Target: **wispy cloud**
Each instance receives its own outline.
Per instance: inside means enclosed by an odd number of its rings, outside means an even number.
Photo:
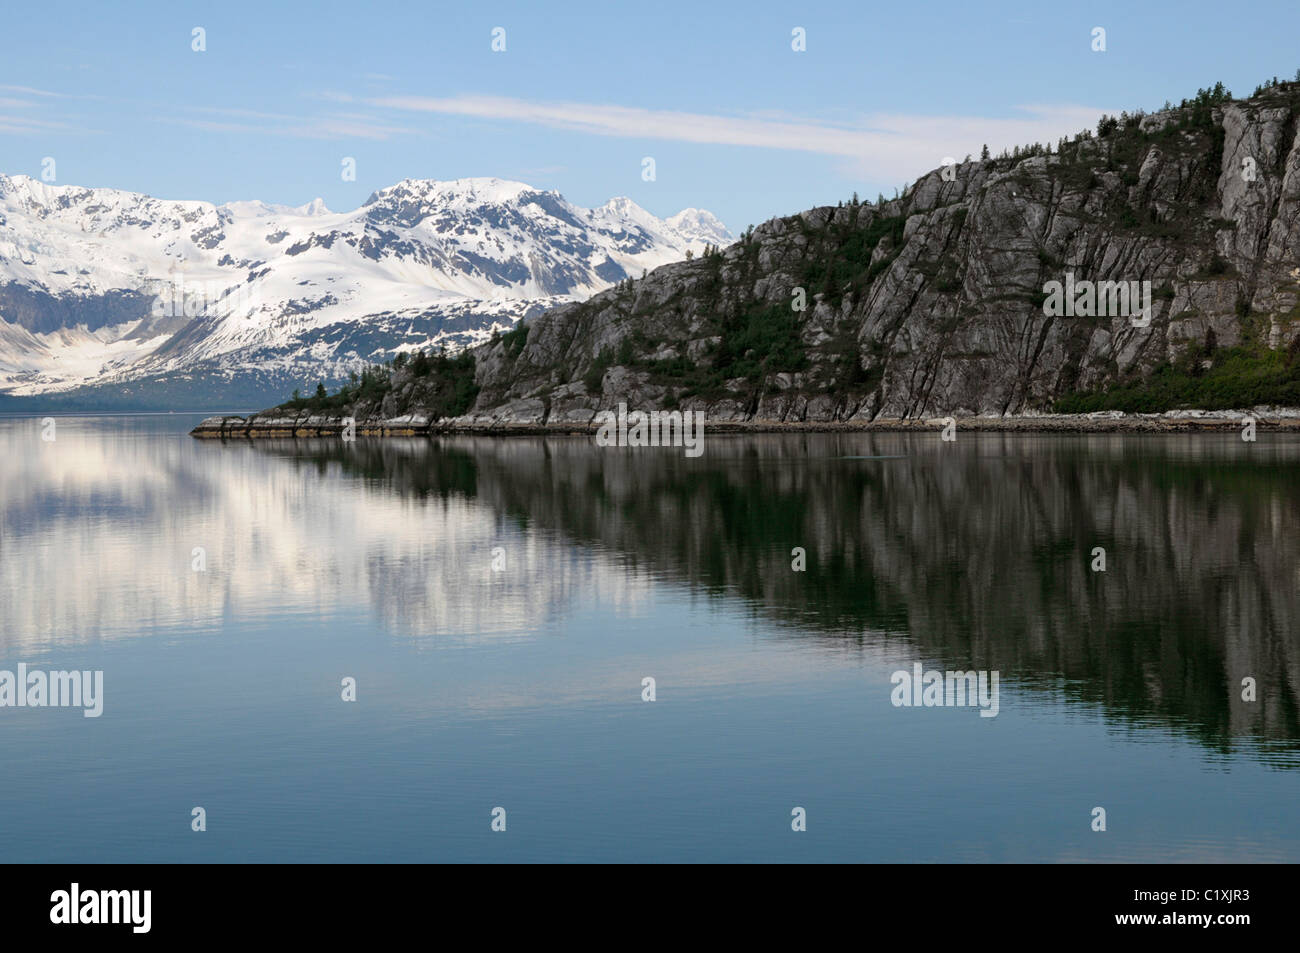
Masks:
[[[201,130],[228,133],[266,135],[313,139],[343,139],[356,138],[382,141],[401,135],[416,134],[418,130],[377,120],[372,116],[352,112],[331,114],[324,116],[305,116],[226,107],[194,107],[194,112],[210,116],[228,117],[223,119],[211,119],[180,117],[163,120]]]
[[[61,93],[24,85],[0,84],[0,110],[35,110],[21,115],[0,112],[0,133],[27,136],[57,133],[96,134],[100,131],[81,125],[81,118],[67,113],[68,101],[85,100],[103,100],[102,96]],[[34,114],[43,118],[33,118]]]
[[[189,106],[183,116],[169,115],[159,104],[127,99],[118,101],[119,106],[146,110],[156,121],[210,132],[327,140],[352,139],[385,140],[404,135],[420,135],[422,131],[376,117],[373,110],[368,114],[322,107],[323,115],[307,115],[223,106]],[[34,109],[46,119],[29,118],[31,113],[21,116],[6,112],[0,114],[0,133],[28,135],[58,131],[86,133],[95,131],[79,125],[64,115],[59,122],[50,117],[59,111],[55,101],[102,98],[60,93],[23,86],[0,84],[0,97],[0,110]]]
[[[300,117],[288,114],[262,111],[243,108],[225,107],[206,107],[196,106],[191,108],[196,112],[250,119],[284,121],[298,121]]]
[[[318,92],[306,94],[309,99],[317,99],[337,103],[355,103],[359,101],[354,95],[347,93],[334,90],[323,90]]]
[[[55,92],[43,90],[27,86],[0,84],[0,91],[49,98],[72,98],[71,96]]]
[[[19,135],[32,135],[44,133],[68,131],[69,127],[64,123],[54,121],[38,120],[23,116],[17,116],[9,114],[0,114],[0,133],[5,133]]]
[[[92,94],[75,94],[50,91],[23,85],[14,85],[0,84],[0,92],[15,93],[26,96],[33,96],[48,99],[88,100],[103,100],[103,96]]]
[[[1080,105],[1020,105],[1012,117],[930,116],[877,113],[864,116],[855,122],[832,122],[804,117],[770,113],[735,116],[572,102],[544,102],[493,96],[465,95],[450,97],[391,96],[364,100],[373,107],[391,110],[522,122],[593,135],[808,152],[851,160],[853,164],[879,174],[908,175],[938,166],[945,157],[976,153],[985,142],[996,150],[1005,145],[1050,142],[1093,125],[1105,109]]]

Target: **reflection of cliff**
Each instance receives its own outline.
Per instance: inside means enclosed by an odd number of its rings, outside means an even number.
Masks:
[[[61,423],[57,444],[42,444],[37,426],[14,423],[0,433],[0,658],[16,659],[51,643],[202,629],[281,614],[301,618],[304,629],[353,609],[376,614],[396,635],[438,638],[523,637],[585,605],[636,607],[667,577],[720,599],[742,598],[793,637],[848,648],[893,638],[899,655],[1000,671],[1132,720],[1177,726],[1216,746],[1237,738],[1300,740],[1300,537],[1300,487],[1294,479],[1300,443],[1264,434],[1256,444],[1203,435],[1159,438],[969,435],[945,445],[933,434],[710,436],[704,457],[689,460],[678,450],[604,450],[581,438],[213,442]],[[1259,702],[1239,702],[1240,679],[1258,679]],[[1087,568],[1095,545],[1107,549],[1107,573]],[[491,573],[491,549],[505,546],[508,572]],[[807,549],[808,572],[791,572],[791,548]],[[190,570],[194,546],[207,548],[208,572]]]
[[[689,461],[678,451],[597,449],[583,438],[455,438],[425,442],[286,442],[266,449],[320,465],[328,458],[404,495],[475,498],[525,528],[556,531],[717,594],[739,594],[802,635],[844,641],[882,630],[912,640],[918,656],[1015,674],[1132,719],[1158,718],[1218,745],[1234,735],[1300,739],[1300,537],[1300,487],[1294,479],[1300,443],[1243,443],[1234,437],[966,437],[947,445],[932,435],[811,435],[713,438],[703,459]],[[1258,703],[1239,701],[1242,677],[1258,680]],[[805,547],[809,571],[792,573],[790,550]],[[1090,571],[1091,549],[1106,548],[1107,572]]]

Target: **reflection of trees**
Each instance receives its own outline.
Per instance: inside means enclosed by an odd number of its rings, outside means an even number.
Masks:
[[[257,443],[305,463],[339,460],[347,471],[407,495],[470,495],[522,526],[554,531],[716,594],[739,594],[800,636],[841,641],[887,631],[910,640],[918,654],[1045,684],[1135,721],[1157,718],[1219,746],[1235,735],[1300,739],[1300,644],[1297,584],[1300,580],[1300,488],[1292,474],[1300,446],[1200,436],[1148,438],[964,435],[952,445],[931,436],[882,434],[711,437],[704,457],[692,461],[676,450],[597,449],[585,438],[442,438],[437,440]],[[1257,678],[1259,702],[1240,702],[1240,680]],[[1090,571],[1090,551],[1098,545],[1107,551],[1107,573]],[[808,572],[791,572],[791,548],[807,550]],[[893,455],[903,459],[844,459]]]

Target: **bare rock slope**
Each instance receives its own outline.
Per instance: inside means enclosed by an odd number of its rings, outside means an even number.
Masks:
[[[460,429],[587,427],[597,411],[625,403],[630,409],[700,409],[711,421],[776,425],[1018,415],[1113,408],[1247,408],[1270,403],[1300,407],[1300,84],[1278,84],[1239,101],[1218,87],[1163,112],[1111,118],[1073,140],[934,170],[893,200],[822,207],[765,222],[729,247],[659,268],[580,302],[555,308],[478,347],[463,405],[430,406],[427,384],[405,364],[394,369],[384,393],[365,400],[355,391],[316,412],[373,421],[396,417]],[[1127,314],[1055,314],[1045,303],[1053,281],[1149,283],[1149,323]]]

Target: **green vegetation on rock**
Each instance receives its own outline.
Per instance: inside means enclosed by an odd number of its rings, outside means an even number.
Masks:
[[[1058,413],[1085,413],[1116,410],[1132,413],[1155,413],[1181,409],[1223,410],[1252,408],[1258,406],[1300,406],[1300,349],[1294,346],[1284,351],[1253,346],[1217,349],[1210,358],[1194,351],[1179,361],[1163,365],[1148,377],[1102,390],[1069,394],[1056,401],[1053,410]]]
[[[385,398],[401,387],[411,388],[403,402],[418,406],[420,412],[436,419],[461,416],[469,410],[478,394],[475,378],[476,358],[470,350],[451,357],[442,350],[431,355],[422,350],[412,355],[402,353],[383,365],[371,365],[351,375],[351,381],[332,394],[327,394],[321,383],[313,397],[302,397],[297,391],[291,400],[279,406],[277,410],[307,411],[332,416],[347,414],[361,419],[380,411]]]

